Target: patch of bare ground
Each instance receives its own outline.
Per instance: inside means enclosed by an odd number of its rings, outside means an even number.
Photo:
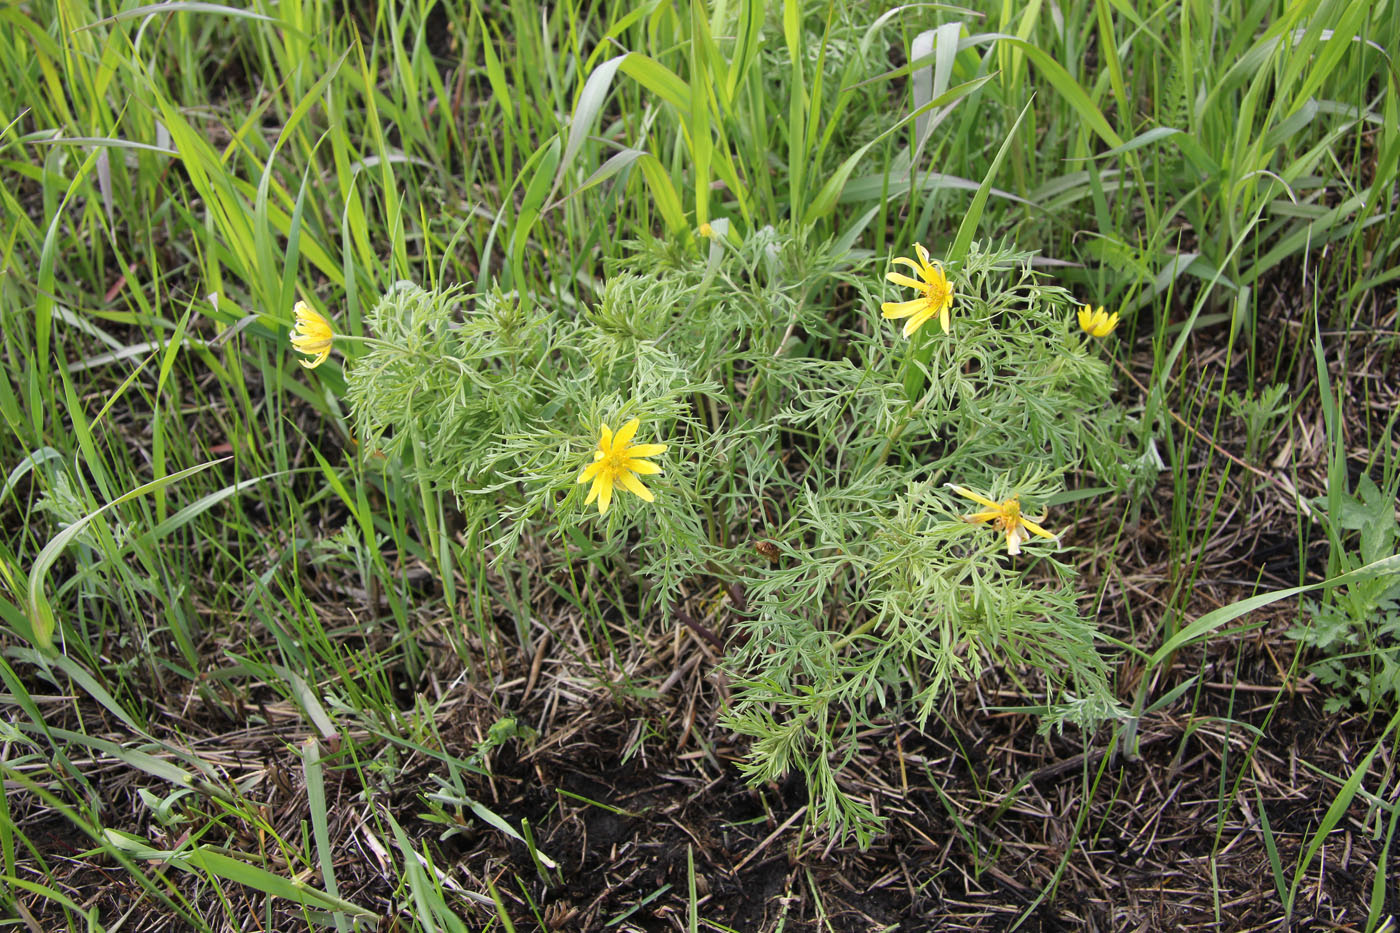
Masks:
[[[1289,621],[1282,617],[1263,629],[1220,640],[1206,657],[1180,658],[1172,675],[1200,675],[1194,699],[1143,721],[1141,761],[1106,759],[1104,743],[1036,736],[1033,719],[976,712],[984,704],[1017,703],[1019,695],[986,682],[951,700],[925,730],[901,724],[867,735],[845,778],[847,789],[876,802],[887,828],[866,851],[801,829],[806,794],[799,782],[748,788],[737,780],[733,760],[739,753],[715,727],[719,696],[696,663],[672,692],[636,708],[595,691],[568,714],[540,698],[540,739],[533,749],[498,756],[479,790],[496,811],[530,818],[541,848],[562,862],[562,884],[538,884],[528,894],[561,929],[683,929],[687,910],[687,856],[693,853],[701,916],[736,930],[753,930],[1008,929],[1024,917],[1023,929],[1245,930],[1275,927],[1281,917],[1258,810],[1265,807],[1284,866],[1293,866],[1339,786],[1313,769],[1345,777],[1373,742],[1381,725],[1358,717],[1325,717],[1308,683],[1281,689],[1275,654],[1266,647]],[[1295,923],[1346,926],[1363,921],[1377,857],[1374,817],[1358,807],[1327,840],[1300,893]],[[524,848],[483,827],[468,838],[458,862],[482,882],[508,864],[519,878],[534,873]],[[526,912],[526,892],[511,892],[517,911]]]

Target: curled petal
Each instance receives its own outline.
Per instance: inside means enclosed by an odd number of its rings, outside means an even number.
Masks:
[[[931,272],[931,267],[930,257],[926,248],[921,243],[915,243],[914,247],[922,267],[925,272]]]
[[[313,360],[298,360],[306,369],[313,369],[325,362],[328,358],[330,354],[330,350],[328,346],[320,352]]]
[[[300,352],[317,352],[332,345],[333,335],[328,336],[318,333],[306,333],[296,332],[290,337],[290,341]]]
[[[1036,523],[1022,517],[1021,524],[1026,529],[1041,537],[1058,541],[1058,536],[1048,531]]]

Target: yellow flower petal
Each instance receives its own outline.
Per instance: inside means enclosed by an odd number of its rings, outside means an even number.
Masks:
[[[936,308],[930,303],[926,303],[926,307],[918,313],[911,317],[905,324],[903,330],[903,336],[907,338],[916,332],[929,320],[936,314]]]
[[[628,422],[617,432],[612,441],[610,446],[617,448],[625,448],[630,442],[635,435],[640,425],[640,421],[637,417]]]
[[[613,479],[604,475],[600,475],[600,479],[603,481],[599,497],[599,515],[605,515],[610,505],[613,493]]]
[[[886,273],[887,280],[895,284],[903,286],[922,290],[925,287],[923,283],[899,272],[890,271]]]
[[[893,258],[892,263],[906,265],[916,270],[921,278],[917,279],[898,272],[888,271],[886,275],[887,280],[902,287],[912,288],[922,292],[922,297],[902,302],[886,302],[881,305],[882,314],[886,319],[914,316],[914,320],[907,322],[902,333],[907,339],[934,315],[938,315],[944,334],[951,332],[950,314],[954,293],[940,263],[930,258],[928,251],[922,244],[914,243],[918,261],[902,257]]]
[[[1058,541],[1056,536],[1022,514],[1018,496],[1013,496],[999,503],[963,487],[947,483],[954,491],[987,507],[984,511],[965,516],[965,521],[976,523],[990,523],[1006,536],[1008,554],[1019,555],[1022,543],[1029,541],[1032,533],[1045,538]]]
[[[886,302],[881,305],[882,315],[888,319],[905,317],[917,313],[929,304],[928,298],[921,298],[904,302]]]
[[[953,489],[958,494],[977,502],[990,508],[1000,510],[1001,504],[980,495],[967,488],[953,484],[947,484],[949,488]]]
[[[601,462],[601,458],[585,468],[580,474],[575,483],[582,483],[587,482],[595,477],[601,470],[603,466]]]
[[[632,458],[641,457],[649,457],[658,455],[665,452],[668,448],[668,444],[656,443],[633,445],[626,450],[627,455]]]
[[[1034,522],[1022,517],[1021,524],[1025,528],[1039,536],[1052,540],[1058,540],[1058,536],[1048,531]]]
[[[1081,329],[1091,336],[1097,338],[1104,338],[1115,329],[1119,321],[1119,315],[1116,311],[1111,315],[1106,314],[1103,305],[1094,310],[1090,305],[1086,304],[1078,311],[1078,321]]]
[[[620,475],[619,480],[623,487],[640,497],[645,501],[650,502],[654,501],[654,495],[641,482],[632,472],[627,472]]]
[[[919,259],[921,266],[926,273],[931,271],[930,257],[926,248],[921,243],[915,243],[914,247]]]
[[[647,460],[631,459],[624,463],[624,468],[636,473],[646,475],[654,475],[662,472],[662,468]]]

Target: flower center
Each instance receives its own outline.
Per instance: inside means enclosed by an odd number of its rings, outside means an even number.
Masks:
[[[603,471],[615,478],[623,473],[626,469],[625,465],[628,459],[629,459],[625,451],[615,449],[605,455],[603,459]]]
[[[996,520],[995,525],[1000,530],[1014,529],[1020,526],[1020,509],[1018,499],[1012,498],[1001,503],[1000,508],[1001,514]]]

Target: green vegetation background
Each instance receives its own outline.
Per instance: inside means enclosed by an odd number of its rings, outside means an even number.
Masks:
[[[1183,613],[1212,536],[1258,506],[1192,474],[1200,443],[1218,469],[1268,474],[1249,482],[1303,489],[1289,462],[1263,463],[1303,410],[1322,410],[1323,495],[1294,492],[1300,576],[1317,608],[1297,616],[1301,641],[1342,658],[1322,670],[1339,697],[1391,711],[1398,692],[1393,579],[1378,575],[1395,553],[1395,309],[1400,18],[1393,3],[1260,1],[876,6],[858,3],[412,4],[90,4],[56,1],[0,7],[0,314],[0,437],[6,758],[0,850],[11,906],[40,902],[74,926],[85,911],[57,882],[57,866],[8,809],[42,801],[183,924],[209,928],[195,904],[240,883],[348,926],[364,909],[339,899],[322,781],[328,752],[372,788],[392,782],[407,755],[428,754],[441,764],[441,799],[465,807],[460,783],[483,759],[444,751],[424,676],[489,678],[506,652],[536,652],[530,607],[555,584],[520,563],[495,571],[479,558],[454,496],[356,448],[340,356],[308,375],[286,344],[294,300],[308,297],[352,335],[394,283],[469,287],[576,319],[605,304],[608,282],[705,249],[694,231],[720,221],[737,243],[801,243],[784,259],[792,282],[845,280],[826,294],[839,314],[878,300],[884,263],[917,241],[959,258],[976,242],[1035,252],[1071,296],[1122,311],[1115,353],[1143,464],[1160,462],[1173,493],[1166,504],[1072,502],[1081,548],[1110,559],[1121,530],[1159,507],[1173,567],[1169,603],[1133,615],[1149,666],[1233,623],[1248,607],[1193,621]],[[221,777],[219,763],[164,730],[167,711],[192,705],[241,722],[255,703],[285,704],[295,714],[312,817],[297,834],[271,828],[249,789]],[[400,901],[423,928],[453,928],[463,904],[419,858],[422,831],[381,820]],[[621,636],[656,623],[641,616],[591,628],[571,650],[608,683]],[[598,619],[598,600],[629,606],[620,571],[551,595]],[[139,817],[105,810],[95,761],[142,785]],[[620,545],[599,537],[539,540],[580,566],[609,559]],[[271,832],[286,870],[249,856],[233,826]],[[1316,845],[1293,865],[1273,863],[1282,912],[1289,910]],[[1190,364],[1201,336],[1224,348],[1223,376],[1199,382]],[[1365,584],[1321,587],[1304,573],[1308,538],[1327,540],[1326,579]],[[1347,365],[1359,347],[1379,375],[1364,397]],[[1357,793],[1369,759],[1338,787],[1336,822]],[[194,888],[168,884],[152,857],[198,880]],[[1182,698],[1137,696],[1133,712]],[[36,650],[53,624],[62,653]],[[1217,453],[1230,434],[1246,441],[1240,454]]]

